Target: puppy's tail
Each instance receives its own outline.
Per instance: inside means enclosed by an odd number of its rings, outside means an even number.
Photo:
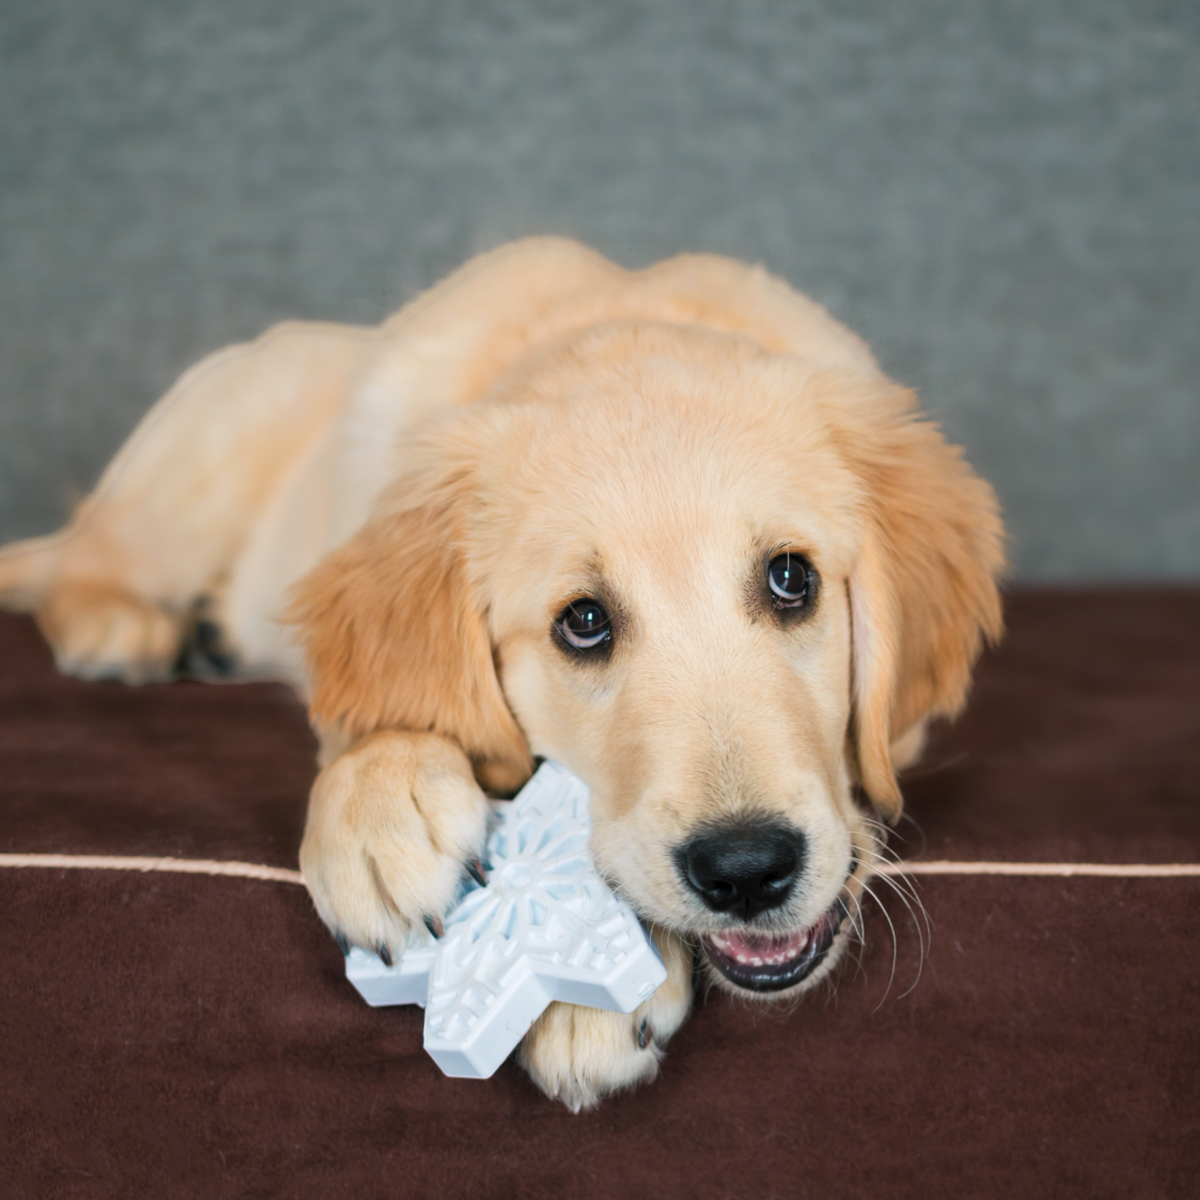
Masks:
[[[60,532],[52,535],[20,541],[0,548],[0,609],[19,612],[34,611],[51,585],[59,562],[64,534]]]

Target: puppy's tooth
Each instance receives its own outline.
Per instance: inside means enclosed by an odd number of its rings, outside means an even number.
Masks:
[[[442,921],[438,916],[425,916],[424,921],[426,926],[435,939],[440,939],[444,933],[444,929]]]
[[[488,882],[486,871],[483,864],[479,858],[469,858],[465,864],[468,874],[482,887],[486,887]]]
[[[377,952],[378,956],[384,963],[389,968],[393,966],[393,960],[390,949],[386,943],[380,942],[377,947]]]
[[[350,947],[347,939],[343,933],[339,932],[335,934],[335,940],[344,957],[348,956],[350,951]]]

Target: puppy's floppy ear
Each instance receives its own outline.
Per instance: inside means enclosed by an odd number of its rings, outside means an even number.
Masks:
[[[997,579],[1005,568],[1004,532],[994,491],[966,463],[959,448],[948,444],[936,424],[921,417],[913,392],[883,383],[874,392],[838,406],[830,413],[835,439],[848,466],[859,478],[865,496],[864,540],[849,582],[853,645],[854,743],[862,786],[887,819],[897,819],[903,806],[892,760],[898,743],[929,717],[956,715],[965,701],[972,669],[985,641],[998,640],[1003,626]]]
[[[530,750],[501,692],[484,615],[468,573],[463,544],[463,525],[474,484],[470,468],[445,469],[428,457],[423,473],[399,483],[384,499],[366,525],[297,584],[285,621],[296,626],[307,651],[313,721],[351,742],[379,729],[430,731],[457,741],[471,760],[483,786],[507,791],[524,782],[532,771]]]

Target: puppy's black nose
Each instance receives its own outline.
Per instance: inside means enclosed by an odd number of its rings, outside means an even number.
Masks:
[[[686,884],[712,911],[732,914],[747,921],[762,912],[781,905],[787,900],[804,863],[806,844],[805,835],[785,823],[769,820],[741,819],[707,827],[676,850],[676,864]]]

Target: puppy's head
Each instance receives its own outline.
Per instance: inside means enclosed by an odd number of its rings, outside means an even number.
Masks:
[[[643,916],[700,941],[716,979],[738,992],[786,994],[808,987],[830,970],[848,936],[846,921],[876,855],[872,821],[854,802],[856,783],[886,818],[900,814],[893,748],[914,740],[926,718],[958,710],[983,638],[998,635],[1002,532],[993,495],[916,409],[912,396],[877,376],[814,371],[743,339],[692,329],[639,323],[592,330],[510,376],[485,400],[413,435],[401,477],[366,528],[304,581],[298,609],[308,637],[315,715],[355,736],[380,728],[430,729],[460,741],[486,784],[511,787],[530,771],[530,753],[558,759],[592,788],[593,849],[598,867]]]

